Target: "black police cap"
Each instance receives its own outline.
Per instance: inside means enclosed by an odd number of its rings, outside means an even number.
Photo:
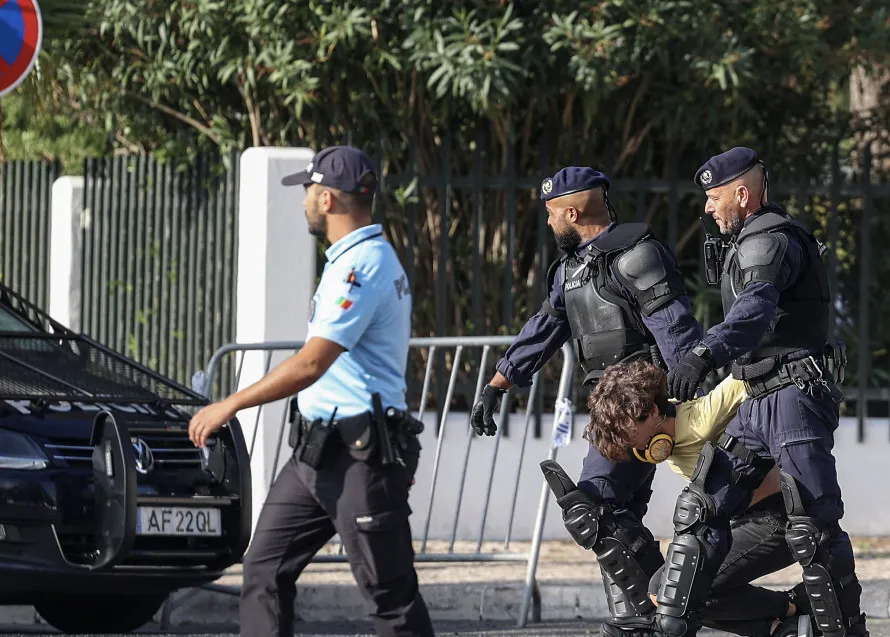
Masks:
[[[551,178],[544,179],[540,188],[540,197],[544,202],[560,197],[596,188],[602,187],[608,190],[611,184],[606,175],[591,168],[570,166],[560,170]]]
[[[376,189],[377,179],[372,161],[362,150],[349,146],[332,146],[319,151],[303,171],[286,176],[281,181],[282,185],[287,186],[319,184],[350,193],[367,193]]]
[[[754,150],[744,147],[736,147],[712,157],[698,169],[693,180],[706,191],[726,184],[742,176],[755,166],[761,163],[757,154]]]

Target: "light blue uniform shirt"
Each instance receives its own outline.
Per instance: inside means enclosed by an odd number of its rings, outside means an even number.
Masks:
[[[383,407],[407,408],[405,377],[411,331],[412,301],[405,272],[392,245],[384,238],[381,224],[375,224],[355,230],[326,249],[327,261],[318,287],[311,302],[307,339],[321,337],[340,344],[345,350],[316,383],[298,393],[298,407],[301,415],[310,420],[318,418],[328,420],[337,406],[336,420],[372,410],[371,394],[380,393]]]

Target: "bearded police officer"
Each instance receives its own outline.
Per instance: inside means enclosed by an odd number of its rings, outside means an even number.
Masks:
[[[723,264],[711,264],[722,275],[721,286],[725,317],[668,375],[669,394],[681,400],[690,400],[707,371],[732,361],[732,376],[745,381],[750,399],[744,402],[716,446],[704,446],[694,478],[678,499],[674,516],[675,532],[659,589],[656,622],[662,632],[674,636],[694,634],[698,627],[696,615],[731,541],[729,519],[747,508],[754,488],[775,463],[779,467],[788,520],[785,538],[796,560],[802,565],[806,590],[817,627],[825,637],[868,634],[859,603],[861,588],[856,576],[851,542],[838,523],[844,511],[832,452],[834,431],[838,425],[840,392],[845,356],[842,344],[827,342],[830,295],[822,257],[823,247],[812,234],[777,205],[768,203],[768,175],[753,149],[735,148],[712,158],[701,167],[694,178],[707,194],[705,212],[713,217],[724,234],[732,235]],[[719,258],[721,249],[709,253]]]
[[[476,434],[495,435],[494,417],[504,392],[512,386],[529,387],[532,377],[569,338],[589,385],[595,382],[607,366],[621,361],[646,360],[670,368],[701,339],[700,327],[692,315],[683,280],[674,256],[652,233],[648,225],[640,223],[617,224],[608,196],[610,181],[604,174],[585,167],[566,167],[542,183],[540,192],[548,213],[548,223],[563,254],[548,270],[549,295],[540,311],[527,322],[496,367],[497,371],[472,409],[471,422]],[[607,460],[591,445],[581,472],[578,490],[569,493],[559,488],[560,480],[555,474],[547,477],[564,512],[565,526],[579,545],[596,550],[611,611],[610,627],[631,629],[649,625],[640,621],[655,610],[647,595],[648,580],[664,562],[658,545],[642,522],[648,504],[655,467],[653,463],[636,460],[618,463]],[[580,504],[586,513],[576,516]]]
[[[391,245],[384,239],[381,226],[371,223],[371,209],[377,180],[369,157],[352,147],[330,147],[319,152],[305,171],[283,178],[284,186],[305,186],[305,208],[310,232],[331,242],[322,278],[312,301],[306,346],[259,382],[197,413],[190,424],[190,437],[199,447],[238,411],[297,394],[298,408],[290,438],[296,451],[271,487],[244,563],[240,634],[250,637],[293,637],[296,579],[315,553],[337,533],[341,538],[355,578],[372,608],[371,614],[377,634],[388,636],[430,636],[434,634],[426,606],[419,592],[409,520],[408,492],[419,457],[419,423],[405,415],[405,375],[411,326],[412,303],[405,273]]]

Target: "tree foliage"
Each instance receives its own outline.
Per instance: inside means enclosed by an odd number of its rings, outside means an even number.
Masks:
[[[453,175],[470,175],[480,147],[485,175],[540,175],[572,161],[607,169],[613,177],[686,178],[711,154],[735,145],[753,145],[769,165],[773,180],[826,179],[833,144],[853,139],[858,124],[847,107],[847,80],[853,68],[878,68],[887,61],[890,10],[884,1],[864,0],[853,5],[835,0],[543,0],[538,2],[393,0],[327,2],[319,0],[89,0],[85,34],[58,40],[46,81],[65,97],[51,108],[77,120],[116,148],[179,157],[210,149],[230,150],[259,145],[307,145],[315,148],[348,139],[382,155],[385,173],[441,174],[447,145]],[[533,188],[517,194],[515,237],[508,234],[506,193],[486,190],[478,234],[474,193],[457,188],[450,196],[447,225],[439,220],[441,190],[404,184],[387,195],[385,207],[391,235],[417,269],[417,281],[433,290],[442,235],[448,236],[453,266],[447,271],[450,303],[445,321],[457,330],[514,331],[531,308],[546,265],[532,247],[543,228]],[[692,276],[698,265],[698,199],[693,195],[682,197],[677,252]],[[475,323],[467,301],[474,234],[479,237],[484,299],[485,323]],[[666,196],[647,195],[644,215],[662,235],[667,232]],[[422,331],[435,331],[435,307],[423,306]],[[513,282],[514,304],[502,311],[504,277]],[[636,199],[616,194],[620,213],[628,219]],[[842,169],[853,175],[850,153],[842,152]],[[412,222],[406,210],[411,201],[420,207]]]

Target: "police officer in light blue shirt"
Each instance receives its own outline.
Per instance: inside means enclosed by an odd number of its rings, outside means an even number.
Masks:
[[[411,327],[412,300],[405,272],[380,226],[371,223],[371,211],[377,180],[371,161],[360,149],[337,145],[320,151],[305,171],[283,178],[283,185],[306,187],[305,209],[310,232],[329,241],[323,275],[311,304],[306,346],[257,383],[197,412],[189,425],[190,437],[198,447],[239,411],[297,394],[297,407],[290,438],[295,453],[274,482],[264,504],[249,551],[245,555],[241,607],[241,634],[250,637],[293,636],[297,577],[321,547],[339,533],[356,580],[373,609],[371,615],[378,636],[428,636],[434,634],[426,606],[419,592],[409,520],[408,492],[419,460],[421,424],[407,414],[405,376]]]
[[[383,237],[381,225],[374,224],[358,229],[334,243],[326,252],[327,261],[318,289],[311,302],[311,313],[307,338],[320,337],[340,344],[345,350],[318,381],[299,394],[299,410],[305,418],[329,418],[333,407],[337,407],[339,417],[355,415],[369,409],[372,393],[379,392],[384,404],[405,410],[405,373],[411,329],[411,300],[404,271],[392,247]]]

